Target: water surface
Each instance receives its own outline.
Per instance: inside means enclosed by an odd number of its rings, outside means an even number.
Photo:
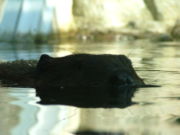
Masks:
[[[130,135],[160,135],[158,134],[167,135],[178,135],[180,132],[180,50],[180,43],[151,43],[147,41],[138,41],[134,42],[121,42],[89,43],[85,42],[81,43],[64,43],[52,45],[45,44],[43,45],[21,44],[16,44],[0,43],[0,61],[9,61],[19,59],[38,59],[40,55],[45,53],[54,56],[63,56],[76,53],[109,54],[125,54],[131,59],[138,74],[144,79],[146,83],[161,85],[161,87],[151,88],[139,88],[132,99],[136,104],[122,108],[80,108],[71,106],[59,105],[41,105],[37,103],[40,99],[35,95],[35,89],[31,88],[22,88],[0,87],[0,135],[66,135],[81,134],[85,135],[89,134]]]

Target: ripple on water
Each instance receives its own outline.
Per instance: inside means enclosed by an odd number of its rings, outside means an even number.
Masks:
[[[143,41],[141,42],[122,43],[118,42],[114,43],[63,43],[59,45],[44,45],[40,46],[32,45],[20,45],[0,44],[0,60],[30,59],[34,58],[37,59],[43,53],[47,53],[53,56],[61,56],[74,53],[99,53],[124,54],[130,57],[139,75],[144,79],[147,84],[152,84],[161,85],[161,87],[143,88],[138,89],[132,99],[136,104],[123,108],[79,108],[71,106],[55,105],[41,105],[37,103],[40,99],[37,97],[34,89],[17,88],[8,88],[0,87],[0,130],[2,135],[17,135],[21,134],[23,135],[27,134],[32,135],[55,135],[64,134],[64,135],[76,133],[84,133],[87,131],[97,135],[100,133],[116,135],[119,134],[128,134],[139,135],[143,134],[150,135],[157,135],[161,134],[166,135],[179,135],[180,131],[179,125],[180,109],[180,94],[179,90],[180,86],[180,57],[179,44],[174,45],[172,44],[165,45],[153,43],[148,43]]]

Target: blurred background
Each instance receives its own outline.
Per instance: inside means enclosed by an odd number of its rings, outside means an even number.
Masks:
[[[119,39],[123,36],[127,36],[133,38],[139,39],[144,38],[153,38],[160,36],[158,40],[170,40],[171,38],[176,39],[180,36],[180,20],[179,22],[180,14],[180,2],[177,0],[108,0],[0,0],[0,40],[7,41],[30,42],[34,42],[39,43],[48,41],[52,40],[55,41],[59,41],[60,39],[87,40],[87,39],[94,40],[100,39],[100,40],[108,38],[110,40]]]

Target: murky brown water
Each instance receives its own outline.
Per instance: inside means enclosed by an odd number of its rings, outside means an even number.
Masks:
[[[10,88],[0,87],[0,135],[71,135],[76,133],[86,135],[94,134],[95,135],[172,135],[179,135],[180,131],[180,50],[180,43],[150,43],[146,41],[138,41],[134,43],[133,42],[93,43],[70,43],[55,45],[25,45],[21,44],[15,45],[0,43],[0,61],[20,59],[38,59],[41,53],[46,53],[55,56],[62,56],[74,53],[86,53],[101,54],[105,53],[112,54],[126,54],[132,61],[134,66],[138,73],[147,83],[160,85],[163,87],[151,88],[141,88],[137,90],[132,100],[138,103],[125,108],[87,108],[79,108],[70,106],[54,105],[41,105],[36,103],[41,99],[35,96],[35,90],[31,88]]]

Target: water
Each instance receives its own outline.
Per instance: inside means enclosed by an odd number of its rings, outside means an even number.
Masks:
[[[97,135],[99,134],[112,135],[179,135],[180,131],[180,71],[180,43],[151,43],[147,41],[137,41],[135,42],[126,42],[92,43],[64,43],[56,45],[40,45],[18,44],[16,45],[4,43],[0,43],[0,61],[9,61],[19,59],[38,59],[41,54],[46,53],[55,56],[62,56],[75,53],[86,53],[101,54],[105,53],[116,54],[125,54],[131,59],[137,72],[147,83],[160,85],[163,87],[149,88],[139,88],[132,99],[137,104],[123,108],[80,108],[71,106],[59,105],[41,105],[37,103],[40,99],[35,94],[35,89],[31,88],[22,88],[0,87],[0,135],[72,135],[76,133],[82,135],[92,134]]]

